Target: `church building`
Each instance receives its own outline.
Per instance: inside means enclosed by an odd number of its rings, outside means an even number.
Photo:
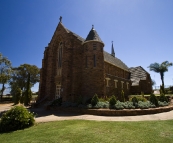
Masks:
[[[139,94],[142,92],[147,93],[151,93],[152,89],[151,80],[149,73],[145,71],[142,67],[130,68],[124,63],[116,57],[114,50],[113,43],[111,49],[112,50],[111,54],[104,51],[104,43],[101,39],[96,31],[93,25],[85,39],[81,37],[64,27],[62,23],[62,17],[60,17],[60,21],[48,46],[45,48],[44,55],[42,62],[42,67],[40,71],[40,78],[39,93],[38,100],[46,99],[51,100],[56,99],[62,97],[62,101],[68,101],[75,102],[80,96],[85,100],[91,99],[95,93],[100,97],[108,97],[114,95],[119,98],[123,89],[124,94],[126,97],[131,94]]]

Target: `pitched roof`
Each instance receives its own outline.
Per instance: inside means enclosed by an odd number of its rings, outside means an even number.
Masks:
[[[121,61],[121,60],[116,57],[114,57],[110,54],[104,51],[104,61],[105,61],[114,65],[118,67],[127,71],[129,71],[129,69],[126,64]]]
[[[148,72],[147,72],[140,66],[136,67],[133,67],[129,68],[129,70],[131,73],[130,79],[132,82],[132,86],[138,86],[141,79],[142,80],[146,80]]]
[[[110,54],[104,51],[104,61],[105,61],[114,65],[118,67],[127,71],[129,71],[128,67],[119,59],[115,57],[114,57]],[[82,42],[92,40],[98,41],[103,43],[99,36],[94,28],[92,28],[87,37],[86,40],[73,32],[68,29],[64,27],[67,31],[69,33],[71,33],[78,39]]]
[[[85,40],[85,39],[75,33],[71,31],[66,28],[66,31],[67,29],[68,33],[71,33],[78,39],[82,42],[86,41]]]
[[[86,40],[84,41],[90,41],[91,40],[98,41],[103,43],[101,39],[97,33],[97,31],[93,28],[92,28],[87,36]]]
[[[66,33],[71,33],[73,35],[82,42],[84,42],[85,39],[73,32],[66,28],[62,23],[63,22],[59,22],[59,26],[60,25],[68,32]]]

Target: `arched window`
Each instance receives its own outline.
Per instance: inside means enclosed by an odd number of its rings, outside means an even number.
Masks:
[[[61,73],[62,61],[62,57],[63,45],[61,41],[57,50],[57,63],[58,63],[57,67],[58,67],[57,71],[57,75],[59,75],[60,77]]]

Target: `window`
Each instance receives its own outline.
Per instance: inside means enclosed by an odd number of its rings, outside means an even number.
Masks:
[[[94,67],[96,67],[96,56],[94,54]]]
[[[127,81],[126,85],[127,83],[127,89],[129,89],[129,83]]]
[[[125,82],[121,81],[121,86],[123,90],[123,83]]]
[[[109,87],[109,82],[110,78],[106,78],[106,86]]]
[[[62,69],[61,71],[62,67],[61,69],[62,65],[62,56],[63,50],[63,46],[62,42],[60,42],[57,52],[57,75],[60,76],[61,76],[61,75]]]
[[[118,80],[114,80],[115,82],[115,88],[117,88],[117,84]]]
[[[58,51],[57,55],[59,56],[57,56],[58,62],[58,67],[61,67],[62,65],[62,41],[59,45],[58,49],[57,53]]]
[[[93,50],[96,50],[97,46],[97,44],[95,42],[93,45]]]

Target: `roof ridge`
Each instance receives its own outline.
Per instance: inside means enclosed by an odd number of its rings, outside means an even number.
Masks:
[[[74,36],[78,38],[79,40],[84,41],[85,39],[77,34],[66,28],[66,29],[68,32],[69,34],[71,32]]]
[[[119,59],[120,58],[114,57],[110,54],[108,52],[104,51],[104,61],[105,61],[114,65],[122,69],[129,71],[129,69],[126,64]]]

